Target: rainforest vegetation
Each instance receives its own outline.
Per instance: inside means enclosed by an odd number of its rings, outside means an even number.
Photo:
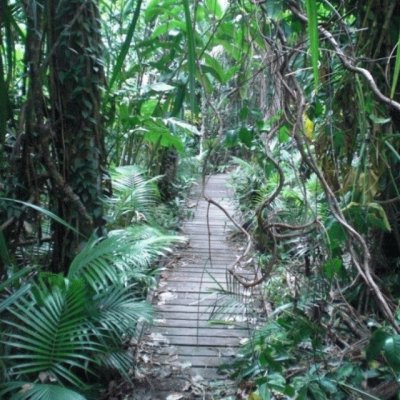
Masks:
[[[242,258],[256,264],[259,273],[252,280],[232,275],[244,287],[259,287],[265,310],[252,313],[258,324],[251,341],[244,345],[231,372],[238,383],[248,382],[248,399],[398,399],[400,365],[400,2],[389,0],[0,0],[0,399],[99,399],[107,381],[118,374],[128,381],[133,379],[134,356],[125,345],[137,334],[139,322],[151,321],[152,310],[145,297],[156,281],[158,261],[183,239],[174,232],[184,214],[184,196],[194,179],[219,171],[231,170],[239,223],[249,243]]]

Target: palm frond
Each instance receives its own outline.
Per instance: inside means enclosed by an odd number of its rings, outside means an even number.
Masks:
[[[116,351],[110,351],[102,357],[102,364],[108,368],[108,369],[118,371],[127,381],[131,381],[131,374],[134,364],[134,360],[133,356],[125,351],[120,351],[114,350]]]
[[[3,297],[3,299],[0,295],[0,313],[4,311],[14,303],[22,296],[31,290],[31,283],[23,283],[19,288]],[[6,289],[10,290],[13,286],[17,287],[18,285],[15,283],[34,269],[31,267],[26,267],[17,272],[13,273],[11,277],[0,283],[0,293]]]
[[[98,344],[90,338],[84,335],[87,315],[87,298],[85,294],[85,285],[83,280],[75,280],[66,283],[64,287],[50,286],[42,282],[16,302],[9,310],[13,317],[2,321],[9,329],[5,332],[6,346],[10,348],[10,354],[6,356],[7,360],[12,363],[11,375],[21,376],[32,373],[37,374],[44,371],[59,381],[69,383],[76,387],[85,386],[74,370],[82,370],[86,372],[93,373],[87,364],[97,362],[89,354],[100,350]]]
[[[6,394],[15,393],[11,396],[11,400],[56,400],[86,400],[86,398],[77,392],[61,386],[52,384],[42,384],[26,382],[11,382],[4,385],[5,389],[0,392],[0,397],[3,398]]]
[[[143,220],[151,220],[156,206],[160,202],[160,197],[156,183],[159,177],[147,179],[139,167],[133,165],[115,168],[117,169],[111,172],[113,184],[113,197],[107,200],[109,207],[109,220],[113,223],[122,221],[125,225],[130,225],[131,223]]]
[[[112,283],[118,284],[139,277],[145,278],[148,274],[142,275],[151,265],[156,258],[171,250],[172,244],[184,239],[181,237],[162,234],[159,230],[146,225],[138,225],[126,229],[110,231],[108,238],[101,240],[92,240],[86,246],[75,258],[71,264],[68,275],[69,279],[81,275],[96,292]]]
[[[133,335],[136,328],[136,324],[139,319],[145,320],[149,323],[152,318],[152,308],[150,304],[139,300],[134,297],[134,292],[130,286],[121,286],[113,286],[95,296],[93,300],[95,310],[91,318],[92,325],[106,330],[107,332],[112,333],[121,341],[128,335]]]

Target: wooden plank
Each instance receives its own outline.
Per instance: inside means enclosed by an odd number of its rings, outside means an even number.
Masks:
[[[227,331],[227,334],[229,334],[230,330],[247,330],[247,324],[244,322],[235,322],[232,318],[232,321],[228,321],[224,324],[218,324],[212,320],[202,319],[202,320],[191,318],[178,318],[174,315],[165,314],[161,314],[156,317],[153,323],[155,327],[165,328],[164,327],[182,328],[186,327],[191,328],[223,329]]]
[[[186,356],[181,355],[177,356],[177,355],[172,356],[168,355],[160,355],[157,361],[163,364],[174,365],[175,362],[179,367],[179,364],[183,364],[187,363],[196,368],[203,368],[218,367],[224,364],[230,364],[235,360],[231,357],[218,357],[196,356],[192,355]]]
[[[177,354],[179,356],[189,356],[191,355],[205,357],[217,357],[215,358],[224,357],[229,357],[231,358],[235,356],[237,352],[237,347],[222,347],[224,348],[201,346],[197,347],[187,346],[181,346],[177,345],[175,346],[161,347],[157,353],[158,354],[173,355]]]
[[[197,313],[201,315],[206,315],[210,313],[215,309],[214,304],[208,304],[200,303],[199,305],[191,303],[186,302],[186,303],[163,304],[155,305],[156,316],[157,315],[162,312],[191,313]],[[239,314],[230,311],[228,312],[226,311],[222,313],[224,314],[235,315]]]
[[[197,337],[200,339],[204,339],[209,338],[212,344],[212,340],[217,338],[236,339],[241,339],[248,336],[247,334],[247,330],[242,329],[214,328],[209,327],[205,328],[189,327],[182,329],[182,327],[162,327],[154,326],[152,330],[153,332],[160,333],[167,337],[171,336],[178,337],[178,336],[185,337]]]
[[[168,335],[166,337],[170,345],[183,345],[194,346],[199,347],[197,346],[218,347],[239,347],[239,339],[231,337],[207,337],[185,336],[180,336]]]

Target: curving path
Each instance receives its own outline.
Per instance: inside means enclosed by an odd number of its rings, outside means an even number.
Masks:
[[[147,338],[156,350],[156,355],[153,360],[168,380],[169,372],[165,373],[164,367],[170,369],[171,376],[177,376],[177,372],[184,373],[186,379],[171,381],[163,388],[159,388],[158,399],[178,398],[185,399],[197,398],[192,391],[186,395],[191,387],[198,386],[199,398],[215,398],[210,393],[210,384],[224,378],[217,369],[221,364],[231,362],[240,341],[249,335],[244,317],[241,322],[232,322],[229,314],[225,312],[222,316],[228,323],[218,325],[210,324],[209,319],[217,303],[218,294],[213,291],[219,287],[226,288],[226,269],[233,263],[240,252],[232,241],[228,239],[232,226],[229,220],[221,210],[214,206],[210,206],[207,223],[207,212],[208,204],[201,196],[201,184],[193,189],[188,205],[194,216],[183,224],[183,231],[188,240],[188,245],[173,257],[173,264],[163,272],[158,289],[153,300],[157,314],[154,326],[150,328]],[[206,181],[205,194],[220,204],[228,211],[233,212],[229,201],[231,194],[226,185],[228,176],[224,174],[210,176]]]

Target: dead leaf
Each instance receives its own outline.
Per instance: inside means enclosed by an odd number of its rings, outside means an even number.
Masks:
[[[166,399],[167,400],[180,400],[184,398],[184,394],[180,393],[173,393],[169,395],[168,395]]]
[[[149,337],[150,340],[148,344],[151,346],[157,346],[161,344],[168,344],[169,342],[169,340],[163,335],[159,333],[154,333],[154,332],[150,334]]]
[[[33,388],[33,384],[29,383],[22,385],[21,391],[19,392],[24,393],[26,393],[27,392]]]
[[[177,294],[170,291],[166,291],[159,294],[158,296],[159,302],[158,300],[158,305],[162,305],[166,303],[166,301],[168,301],[176,298],[177,296]]]
[[[192,364],[191,362],[187,362],[179,363],[181,362],[177,362],[172,365],[176,368],[183,370],[190,368],[191,368]]]

